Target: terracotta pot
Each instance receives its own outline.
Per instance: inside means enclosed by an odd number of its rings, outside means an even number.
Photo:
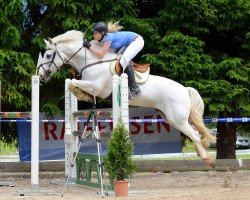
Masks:
[[[128,181],[125,180],[119,181],[120,180],[114,182],[114,188],[115,196],[118,197],[124,196],[128,196]]]

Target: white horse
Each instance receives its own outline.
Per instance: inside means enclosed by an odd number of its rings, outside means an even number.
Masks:
[[[198,92],[194,88],[186,87],[174,81],[167,78],[151,75],[145,83],[139,85],[141,92],[135,99],[129,101],[129,105],[153,108],[160,110],[164,119],[174,127],[178,129],[192,140],[196,146],[197,154],[204,160],[207,165],[214,166],[215,164],[213,159],[208,154],[205,149],[209,146],[210,142],[214,142],[214,138],[205,126],[203,120],[204,104],[202,99]],[[42,80],[48,80],[51,75],[59,70],[63,64],[69,64],[75,68],[80,74],[83,80],[75,80],[68,88],[77,96],[78,100],[92,101],[91,95],[95,95],[103,99],[107,98],[112,93],[112,74],[110,70],[110,62],[118,57],[115,52],[108,52],[103,59],[98,58],[87,49],[82,46],[83,42],[83,32],[72,30],[47,41],[45,39],[46,49],[44,56],[39,55],[38,64],[37,64],[41,81]]]

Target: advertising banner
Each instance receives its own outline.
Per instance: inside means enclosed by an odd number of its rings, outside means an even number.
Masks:
[[[149,122],[140,122],[140,120],[134,122],[130,122],[130,132],[131,138],[134,144],[134,154],[137,155],[154,154],[173,153],[177,153],[181,152],[181,141],[180,132],[172,127],[166,122],[163,121],[158,111],[153,109],[143,108],[130,108],[130,119],[155,119]],[[39,133],[40,140],[39,147],[39,160],[59,160],[64,159],[65,155],[64,135],[65,123],[57,121],[59,122],[40,122]],[[18,126],[19,151],[20,161],[30,161],[31,157],[31,122],[18,122],[17,128]],[[109,120],[109,122],[98,122],[98,126],[101,136],[103,152],[105,154],[107,150],[107,143],[111,132],[113,128],[111,118],[103,117],[97,117],[98,120]],[[97,145],[95,140],[91,135],[82,141],[80,152],[91,153],[97,153]],[[83,131],[86,124],[86,122],[79,122],[78,127],[79,131]],[[86,131],[92,131],[92,123],[90,123]],[[79,117],[79,120],[86,120],[86,118]],[[111,109],[101,109],[107,111],[111,111]],[[61,119],[63,122],[63,116],[56,119]],[[42,115],[40,119],[44,118]]]

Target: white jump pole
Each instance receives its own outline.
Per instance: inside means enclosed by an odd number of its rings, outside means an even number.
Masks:
[[[30,190],[19,190],[18,189],[17,194],[21,196],[30,195],[48,195],[52,193],[50,190],[43,190],[39,189],[39,105],[39,96],[40,80],[38,75],[34,75],[33,77],[32,75],[32,90],[31,95],[32,101],[31,110],[31,186]]]
[[[78,138],[73,135],[72,132],[77,129],[77,118],[73,116],[73,112],[77,111],[78,109],[78,102],[76,97],[69,91],[68,87],[71,81],[70,79],[66,79],[65,82],[65,133],[64,137],[65,147],[65,177],[69,177],[70,175],[70,179],[76,179],[76,165],[74,165],[74,169],[70,170],[72,162],[74,156],[73,154],[76,150],[77,148]],[[70,171],[74,171],[71,174]]]
[[[113,78],[113,91],[112,96],[113,110],[112,115],[113,113],[113,128],[116,126],[119,120],[120,119],[121,119],[128,131],[129,129],[129,118],[128,99],[128,79],[127,74],[123,73],[120,77],[118,75],[114,75]]]
[[[120,110],[121,102],[121,90],[119,90],[119,81],[120,79],[118,75],[113,75],[113,82],[112,99],[112,107],[113,123],[113,128],[117,125],[119,118],[121,115],[121,108]]]
[[[40,83],[39,76],[32,76],[32,98],[31,117],[32,121],[31,122],[31,190],[38,190],[39,186],[39,139],[39,85]]]
[[[122,93],[121,98],[122,102],[121,107],[121,115],[122,121],[129,132],[129,113],[128,96],[128,77],[126,73],[123,73],[121,76],[121,84],[120,82],[121,86]]]

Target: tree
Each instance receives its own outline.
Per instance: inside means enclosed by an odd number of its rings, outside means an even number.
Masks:
[[[24,18],[24,15],[22,11],[22,0],[18,0],[16,1],[1,1],[0,6],[0,27],[1,25],[0,34],[0,79],[2,84],[1,105],[2,111],[22,111],[27,110],[30,106],[31,78],[31,74],[35,72],[34,63],[32,57],[27,53],[19,50],[23,46],[22,33],[22,29],[21,25]],[[13,131],[14,127],[11,123],[7,128],[7,124],[2,124],[3,136],[2,140],[6,142],[10,142],[15,140],[16,136],[13,137]]]
[[[111,136],[108,142],[108,152],[106,157],[105,158],[105,164],[107,168],[107,172],[109,173],[110,182],[113,183],[117,180],[119,181],[123,181],[129,179],[135,171],[135,163],[133,163],[132,157],[134,150],[133,144],[130,137],[129,133],[124,124],[121,120],[120,120],[114,129],[111,134]]]

